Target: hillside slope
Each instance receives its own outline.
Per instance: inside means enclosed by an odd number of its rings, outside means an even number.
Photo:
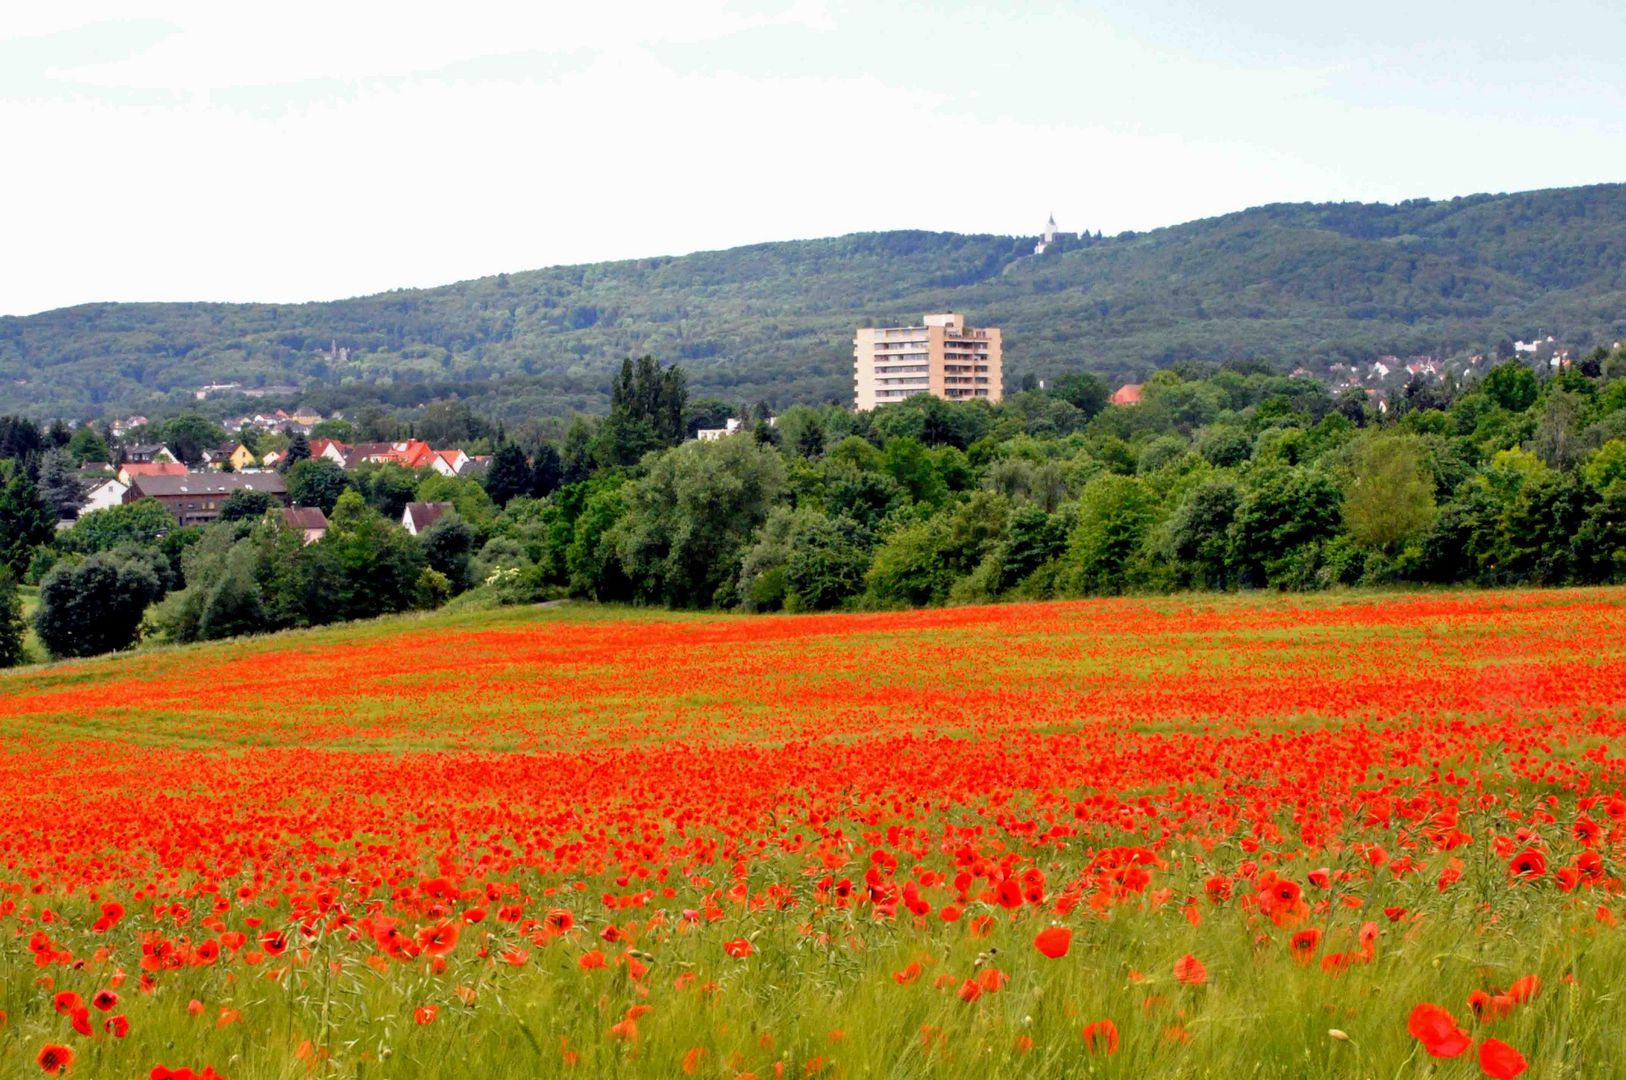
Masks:
[[[851,328],[951,308],[1005,329],[1008,376],[1083,366],[1127,378],[1180,359],[1260,358],[1296,362],[1394,352],[1482,348],[1541,329],[1583,346],[1626,333],[1626,185],[1598,186],[1404,204],[1277,204],[1145,233],[1070,244],[1035,258],[1028,238],[900,231],[767,244],[690,255],[552,268],[341,301],[303,304],[93,304],[0,321],[0,411],[82,415],[183,403],[193,387],[212,382],[301,386],[291,397],[335,401],[376,392],[402,401],[456,386],[512,413],[600,407],[612,364],[645,351],[685,365],[696,394],[789,403],[848,396]]]

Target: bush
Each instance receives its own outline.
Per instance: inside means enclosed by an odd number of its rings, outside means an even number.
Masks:
[[[162,586],[150,559],[124,548],[94,555],[82,561],[62,561],[47,574],[40,587],[39,607],[34,619],[34,628],[44,647],[55,657],[81,657],[119,650],[135,644],[147,606],[161,594]]]
[[[1116,593],[1125,590],[1127,568],[1139,551],[1156,517],[1156,500],[1150,488],[1140,479],[1107,473],[1090,482],[1080,496],[1078,521],[1070,538],[1071,586],[1076,591],[1087,593]]]
[[[454,512],[443,516],[418,538],[429,568],[440,574],[453,596],[470,588],[472,573],[471,566],[475,536],[473,530]]]
[[[791,607],[800,610],[827,610],[835,608],[862,590],[869,559],[863,531],[855,522],[845,518],[832,518],[818,515],[796,534],[783,569],[783,582]]]
[[[220,507],[220,520],[227,522],[253,520],[263,516],[275,506],[281,505],[269,492],[244,489],[232,492]]]
[[[942,549],[946,541],[946,525],[942,518],[935,517],[927,521],[900,528],[888,536],[876,551],[866,576],[867,600],[873,606],[921,606],[942,603],[947,597],[955,576],[942,557]]]
[[[7,567],[0,566],[0,669],[16,666],[26,661],[24,642],[26,624],[23,618],[21,600],[16,581]]]
[[[319,508],[326,514],[331,514],[341,496],[353,487],[351,478],[338,463],[325,458],[313,459],[307,458],[291,466],[287,473],[287,485],[290,499],[297,506]]]

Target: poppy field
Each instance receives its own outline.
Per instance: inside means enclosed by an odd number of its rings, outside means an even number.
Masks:
[[[0,686],[0,1073],[129,1077],[748,1076],[1601,1076],[1626,1074],[1615,979],[1626,966],[1626,590],[1176,597],[825,616],[701,616],[580,606],[417,617],[10,672]]]

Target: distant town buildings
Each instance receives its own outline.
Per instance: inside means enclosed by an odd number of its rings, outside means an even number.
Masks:
[[[696,438],[702,442],[719,440],[726,436],[735,434],[745,429],[744,421],[734,418],[726,418],[724,428],[706,429],[697,429]]]
[[[950,401],[981,399],[996,403],[1002,399],[1002,337],[998,327],[971,328],[959,313],[926,314],[921,325],[857,329],[854,344],[855,407],[867,411],[923,392]]]

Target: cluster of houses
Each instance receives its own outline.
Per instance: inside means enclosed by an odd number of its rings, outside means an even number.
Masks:
[[[324,419],[320,414],[308,408],[301,408],[290,414],[280,408],[271,412],[225,418],[222,426],[228,431],[240,431],[246,427],[269,432],[280,432],[288,434],[307,434]]]
[[[309,442],[311,458],[330,460],[346,470],[368,463],[392,463],[413,470],[428,468],[448,477],[479,476],[491,464],[489,455],[469,455],[460,449],[435,450],[425,441],[413,439],[396,442],[372,442],[349,445],[332,439],[318,438]],[[286,456],[286,451],[274,451],[265,455],[259,462],[261,468],[276,468]]]
[[[313,427],[324,419],[322,415],[307,407],[302,407],[291,414],[280,408],[270,412],[224,418],[221,425],[229,432],[240,431],[245,428],[288,434],[309,434]],[[138,414],[111,420],[107,426],[115,438],[123,438],[148,426],[151,422],[147,416]],[[212,384],[198,389],[195,393],[196,400],[203,400],[213,393],[237,389],[237,384]],[[295,387],[266,389],[285,389],[291,392]],[[256,391],[243,391],[253,397]]]
[[[134,445],[123,448],[123,462],[113,474],[91,482],[80,514],[151,498],[171,513],[179,526],[205,525],[218,519],[225,502],[238,491],[262,492],[281,505],[284,524],[303,533],[308,544],[323,537],[328,523],[321,509],[291,506],[285,477],[275,469],[287,451],[274,452],[258,458],[241,443],[204,451],[202,469],[190,469],[163,445]],[[420,439],[350,445],[330,439],[314,439],[310,444],[312,458],[332,461],[346,470],[370,463],[393,463],[412,470],[429,469],[450,477],[475,476],[489,466],[489,456],[470,456],[460,449],[436,450]],[[451,509],[451,503],[417,502],[407,504],[400,523],[409,534],[418,535]]]

